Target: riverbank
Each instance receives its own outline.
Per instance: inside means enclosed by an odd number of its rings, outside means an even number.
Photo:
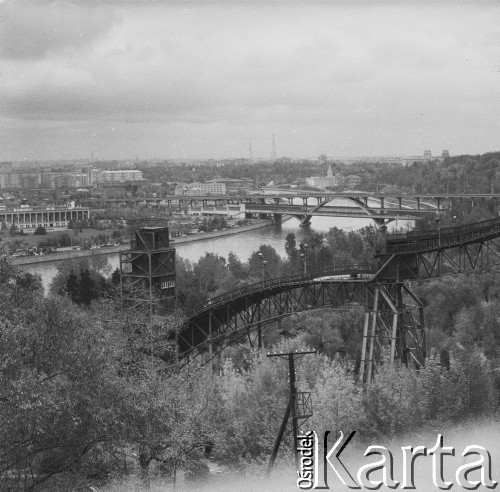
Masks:
[[[21,266],[34,264],[55,262],[64,260],[101,255],[107,255],[117,253],[121,250],[127,250],[127,244],[122,245],[93,249],[68,251],[50,254],[48,255],[30,256],[14,258],[10,260],[13,265]],[[173,239],[173,247],[180,244],[206,240],[226,236],[242,233],[271,226],[275,223],[272,219],[258,220],[251,224],[244,226],[206,233],[200,233]]]

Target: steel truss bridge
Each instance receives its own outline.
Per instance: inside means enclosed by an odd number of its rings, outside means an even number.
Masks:
[[[176,337],[183,364],[199,357],[203,363],[209,362],[230,344],[247,339],[252,347],[262,347],[262,328],[294,313],[321,308],[363,308],[365,312],[359,371],[359,381],[369,384],[381,361],[385,358],[390,364],[397,360],[418,368],[424,364],[426,353],[425,330],[422,304],[410,287],[411,280],[424,280],[442,275],[464,273],[500,264],[500,218],[467,225],[422,232],[386,235],[383,228],[377,231],[374,264],[345,266],[309,274],[269,279],[226,293],[211,300],[200,310],[190,316]]]
[[[283,215],[293,215],[300,219],[303,224],[307,224],[313,216],[337,216],[357,218],[370,218],[379,224],[397,219],[406,220],[413,220],[426,214],[437,212],[447,209],[452,201],[470,200],[473,204],[479,201],[500,198],[499,194],[387,194],[360,192],[314,192],[284,190],[271,194],[186,196],[166,196],[162,198],[137,198],[105,199],[89,201],[81,200],[82,203],[99,207],[120,206],[137,207],[144,205],[160,209],[177,210],[185,210],[191,207],[198,207],[202,213],[220,214],[229,206],[242,206],[246,215],[274,216],[277,220]]]

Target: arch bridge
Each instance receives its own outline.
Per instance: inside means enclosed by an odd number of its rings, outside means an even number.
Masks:
[[[224,294],[212,299],[200,310],[189,317],[177,336],[181,362],[185,365],[194,358],[202,357],[203,364],[211,360],[230,344],[245,339],[253,346],[262,348],[262,327],[295,313],[319,308],[361,308],[365,310],[359,372],[359,381],[369,384],[386,352],[391,363],[398,359],[409,365],[423,366],[426,355],[425,329],[422,303],[412,291],[409,282],[413,280],[422,280],[446,274],[464,273],[500,264],[500,218],[467,225],[419,232],[387,235],[381,229],[377,233],[374,263],[367,265],[343,266],[309,274],[269,279]]]

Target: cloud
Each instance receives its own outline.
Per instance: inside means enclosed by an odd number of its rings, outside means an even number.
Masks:
[[[61,52],[70,53],[74,50],[94,42],[105,35],[118,19],[116,13],[104,4],[100,4],[92,6],[59,1],[51,2],[27,3],[10,1],[0,4],[0,17],[1,21],[0,40],[0,57],[11,59],[37,59],[45,57],[48,53]]]
[[[100,4],[31,4],[9,3],[1,36],[9,42],[0,44],[0,114],[10,119],[2,125],[14,132],[11,121],[40,122],[28,137],[34,141],[41,137],[44,120],[51,131],[55,131],[49,122],[64,121],[68,130],[63,137],[71,140],[71,127],[79,137],[76,148],[86,147],[80,127],[100,129],[103,121],[115,123],[121,134],[104,132],[111,149],[123,148],[123,141],[140,141],[145,134],[158,141],[147,143],[157,149],[180,146],[180,141],[199,155],[219,145],[221,154],[227,155],[236,136],[282,132],[282,143],[292,153],[307,155],[324,145],[327,154],[335,148],[353,152],[396,152],[433,138],[451,139],[454,133],[445,126],[451,124],[461,144],[471,125],[498,127],[500,110],[499,55],[500,26],[495,21],[496,5],[439,5],[422,8],[411,5],[375,4],[210,4]],[[474,141],[493,142],[493,129]],[[161,135],[169,135],[170,144]]]

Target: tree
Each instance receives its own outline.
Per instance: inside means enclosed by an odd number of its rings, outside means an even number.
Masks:
[[[70,246],[72,245],[72,241],[70,236],[66,233],[62,233],[59,237],[59,246],[64,247]]]
[[[85,306],[89,306],[91,301],[96,297],[96,286],[95,282],[91,278],[90,273],[88,269],[80,269],[80,278],[78,288],[79,286],[78,292],[79,302]]]
[[[288,402],[287,365],[271,360],[262,354],[256,354],[249,360],[249,370],[237,370],[229,359],[223,367],[222,375],[218,381],[219,408],[213,420],[216,428],[214,452],[219,461],[234,465],[251,462],[258,459],[265,460],[271,453],[275,436],[279,428]],[[283,448],[285,452],[289,447],[289,439],[287,435]],[[257,434],[254,429],[261,429]]]
[[[107,259],[92,255],[91,257],[75,259],[58,262],[57,269],[57,273],[50,284],[49,291],[51,294],[63,296],[69,294],[72,299],[79,304],[85,304],[90,303],[89,299],[93,300],[109,294],[108,282],[102,273],[108,274],[109,268]],[[67,291],[68,282],[71,272],[78,278],[78,286],[77,293],[73,296]],[[84,285],[81,284],[81,271],[84,272]],[[82,294],[87,301],[83,302]],[[72,279],[70,284],[75,285]],[[80,272],[79,275],[73,272]],[[72,287],[70,292],[74,292]]]
[[[66,291],[69,296],[74,303],[79,303],[80,297],[80,288],[77,276],[72,269],[67,278],[66,287]]]
[[[294,261],[298,255],[298,251],[296,247],[296,240],[295,235],[292,231],[286,236],[285,243],[285,251],[290,262]]]
[[[146,479],[149,465],[153,460],[172,469],[190,463],[199,447],[208,445],[212,441],[211,420],[204,415],[212,406],[212,374],[173,370],[167,360],[176,361],[171,341],[179,322],[179,317],[145,318],[136,312],[122,315],[108,302],[93,305],[91,309],[83,310],[75,306],[68,297],[45,298],[40,291],[27,288],[28,283],[17,281],[25,276],[6,261],[0,260],[0,331],[2,335],[0,379],[0,431],[3,439],[0,445],[0,481],[7,479],[15,490],[30,490],[43,485],[48,490],[74,488],[79,482],[79,477],[88,473],[106,473],[105,465],[120,472],[122,459],[117,457],[118,451],[137,449],[137,463]],[[62,482],[64,473],[70,473],[69,482]],[[86,272],[81,271],[81,276],[85,282]],[[56,485],[53,477],[60,477]]]
[[[248,267],[242,263],[236,255],[231,251],[228,256],[228,266],[229,270],[234,277],[239,280],[244,279],[248,277]]]
[[[9,231],[10,235],[14,235],[18,234],[18,230],[19,232],[17,225],[13,222],[10,227]]]
[[[368,427],[365,431],[373,435],[390,437],[406,431],[410,422],[417,428],[424,421],[425,413],[425,407],[421,404],[424,399],[424,393],[421,380],[416,372],[399,363],[393,364],[383,364],[379,366],[377,376],[369,387],[363,401]]]
[[[35,231],[34,234],[37,235],[47,235],[47,231],[45,227],[41,226],[38,226]]]
[[[417,290],[417,294],[423,301],[426,308],[426,323],[430,330],[438,330],[448,335],[453,335],[455,328],[455,320],[457,315],[462,308],[468,308],[479,304],[480,300],[479,295],[481,290],[472,282],[473,278],[471,275],[468,282],[464,282],[463,278],[451,277],[442,277],[419,286]]]
[[[311,423],[311,427],[321,436],[327,431],[333,432],[337,437],[339,430],[348,435],[350,431],[362,429],[366,426],[366,418],[363,406],[363,392],[360,386],[356,384],[355,374],[351,366],[347,363],[341,363],[323,356],[313,360],[304,360],[304,364],[310,366],[301,370],[307,374],[314,373],[315,377],[311,384],[313,391],[314,411]]]
[[[116,268],[113,272],[111,276],[111,281],[113,285],[119,285],[121,280],[120,272],[118,268]]]
[[[142,480],[148,485],[150,463],[156,462],[170,470],[174,479],[176,470],[186,465],[197,449],[209,446],[213,441],[213,417],[217,412],[211,410],[217,400],[212,395],[215,389],[212,376],[206,371],[193,373],[185,372],[175,374],[159,370],[162,366],[153,360],[146,358],[136,364],[137,374],[129,376],[127,386],[128,400],[122,409],[121,420],[123,424],[122,445],[127,446],[133,445],[137,450],[137,460],[140,466]]]
[[[97,273],[102,276],[108,276],[111,272],[111,266],[110,268],[108,257],[105,255],[98,254],[98,251],[93,251],[89,258],[89,270],[93,271]]]
[[[264,274],[266,278],[271,278],[281,276],[282,260],[274,248],[267,245],[260,245],[258,252],[254,252],[250,257],[249,262],[249,276],[255,278],[262,279]],[[262,264],[264,260],[266,263]]]
[[[0,390],[2,397],[0,408],[0,429],[2,436],[0,459],[0,479],[11,477],[20,477],[16,489],[31,490],[67,470],[76,468],[90,451],[113,436],[115,423],[109,417],[110,406],[117,403],[118,392],[115,349],[121,345],[115,337],[117,332],[105,331],[98,320],[82,313],[67,298],[46,299],[39,290],[28,289],[16,280],[23,276],[15,270],[4,271],[7,286],[0,291],[0,327],[3,343],[0,347],[2,366],[0,370]]]
[[[333,256],[329,248],[325,247],[326,246],[321,246],[318,251],[316,257],[316,261],[317,267],[320,271],[325,270],[332,266]]]
[[[213,253],[206,253],[197,263],[193,265],[193,271],[196,283],[202,296],[214,295],[219,290],[224,287],[228,287],[225,282],[229,279],[229,272],[226,266],[226,259]]]
[[[176,269],[177,275],[176,280],[178,301],[190,311],[195,310],[205,304],[210,298],[230,289],[234,283],[234,278],[226,264],[225,258],[212,253],[208,253],[195,264],[181,258],[177,258]]]

